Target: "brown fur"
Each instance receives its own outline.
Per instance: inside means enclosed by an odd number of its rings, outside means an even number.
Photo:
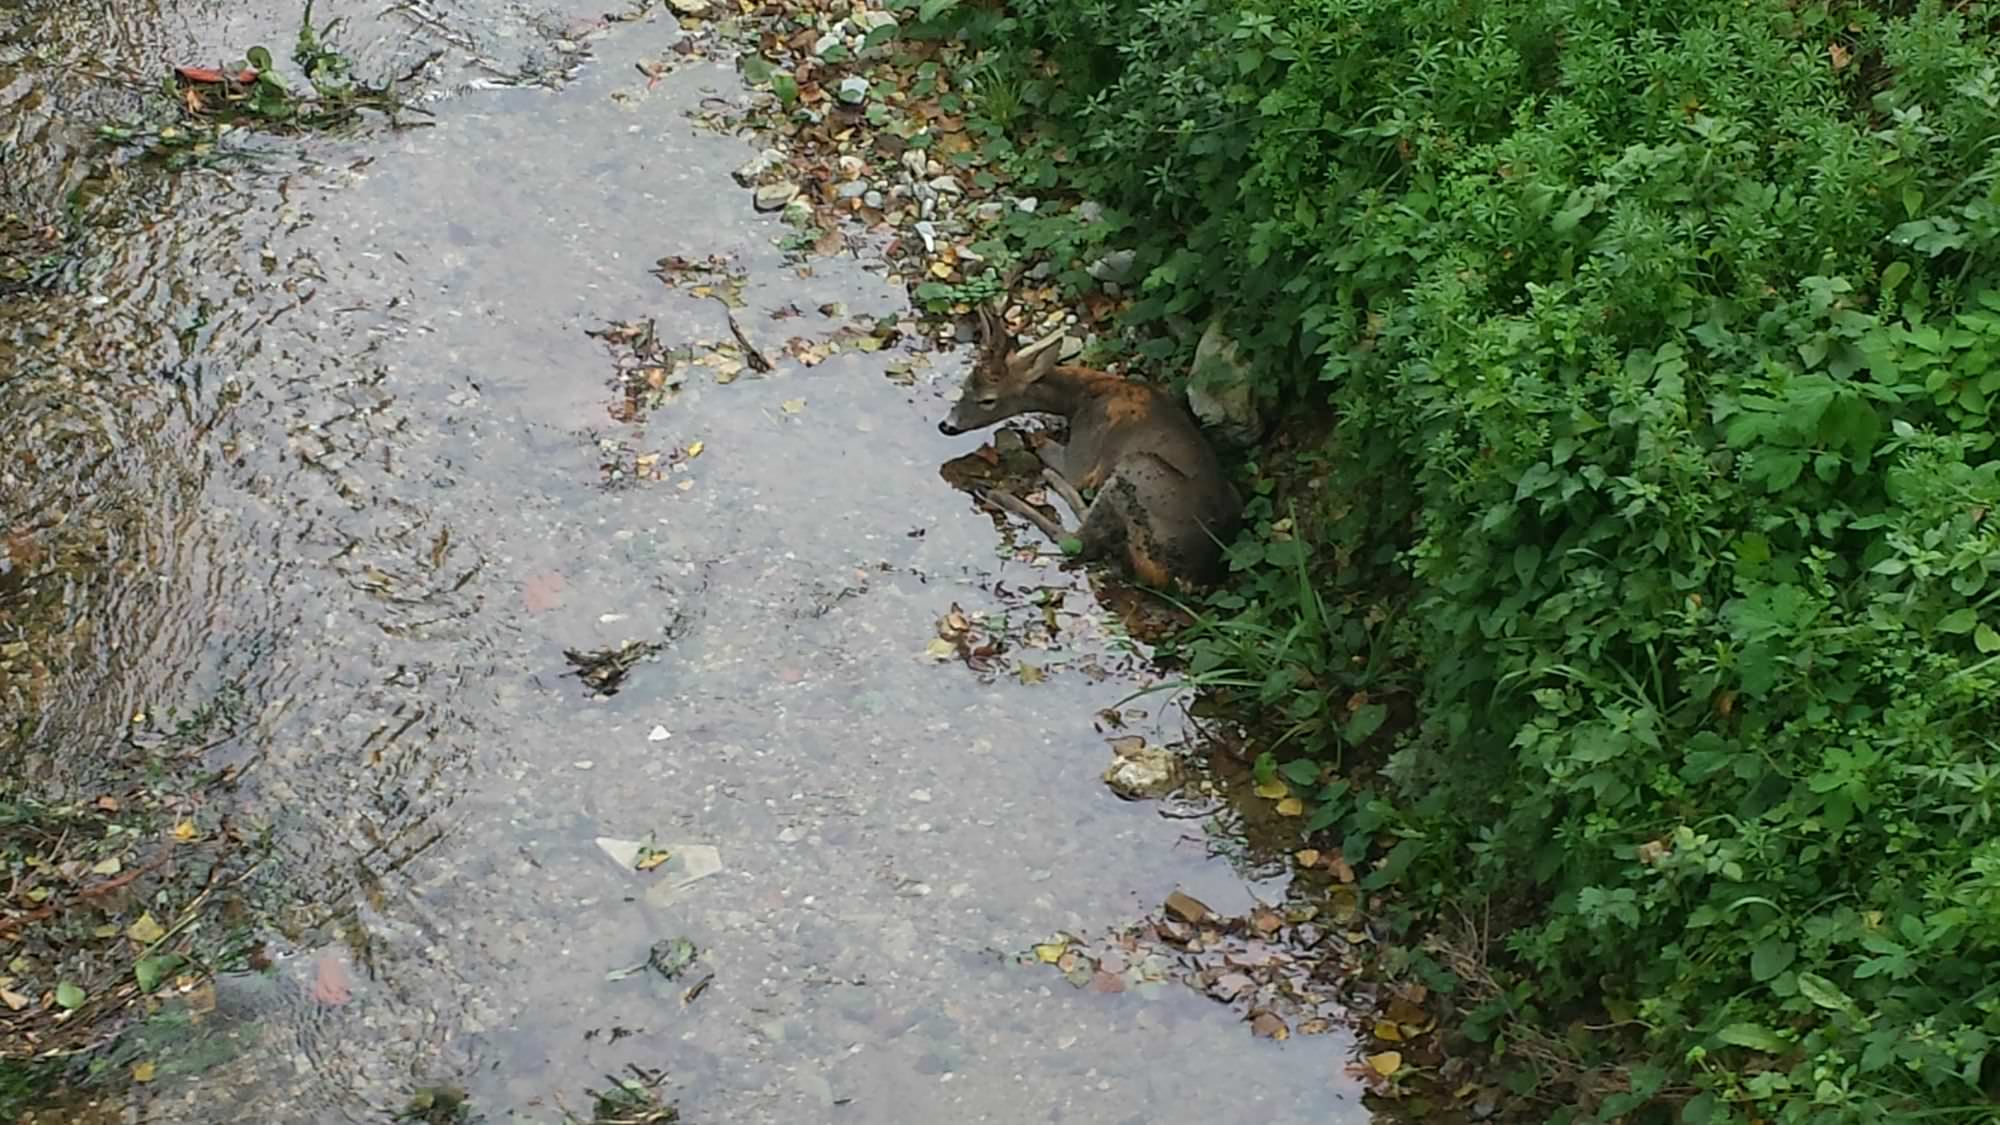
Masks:
[[[969,432],[1021,414],[1036,412],[1063,415],[1070,425],[1067,446],[1048,445],[1040,449],[1050,482],[1074,510],[1078,488],[1098,493],[1076,513],[1085,558],[1121,560],[1140,581],[1159,588],[1207,585],[1220,575],[1223,544],[1235,533],[1242,504],[1195,422],[1178,399],[1160,388],[1089,368],[1056,364],[1054,347],[1028,357],[1010,349],[995,317],[982,309],[983,348],[957,403],[938,429],[948,435]],[[991,500],[1033,522],[1054,539],[1063,538],[1063,528],[1011,495],[994,493]]]

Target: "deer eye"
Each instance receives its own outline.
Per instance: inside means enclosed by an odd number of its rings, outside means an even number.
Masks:
[[[989,408],[997,406],[999,400],[997,396],[982,396],[977,401],[979,406]]]

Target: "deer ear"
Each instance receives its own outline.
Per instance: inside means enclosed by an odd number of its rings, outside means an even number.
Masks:
[[[1044,348],[1034,356],[1023,377],[1024,381],[1031,383],[1040,379],[1051,371],[1058,363],[1061,349],[1059,343],[1053,343]]]

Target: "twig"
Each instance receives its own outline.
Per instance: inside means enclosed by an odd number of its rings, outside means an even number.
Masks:
[[[730,330],[746,354],[750,368],[759,373],[768,373],[774,370],[774,365],[751,341],[735,317],[734,310],[725,306],[725,312]]]

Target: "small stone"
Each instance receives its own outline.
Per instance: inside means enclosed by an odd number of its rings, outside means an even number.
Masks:
[[[866,78],[852,75],[842,79],[837,89],[841,102],[851,105],[856,105],[866,100],[870,90],[870,84]]]
[[[952,195],[963,194],[964,188],[956,178],[948,175],[940,175],[929,181],[929,186],[939,193]]]
[[[709,0],[669,0],[669,5],[676,14],[686,16],[702,16],[708,13],[711,7]]]
[[[1095,223],[1101,220],[1103,216],[1103,206],[1095,201],[1087,201],[1078,204],[1075,210],[1077,217],[1080,221],[1087,223]]]
[[[929,803],[933,798],[931,792],[926,789],[917,789],[910,792],[910,800],[920,803]]]
[[[848,179],[860,178],[866,170],[866,162],[860,157],[853,155],[843,155],[838,158],[837,164],[843,176]]]
[[[875,30],[880,27],[892,27],[898,25],[898,20],[894,15],[884,11],[868,10],[853,16],[853,21],[863,32]]]
[[[1001,217],[1005,209],[1005,205],[994,201],[989,201],[979,204],[975,211],[976,216],[983,221],[992,221]]]
[[[1128,736],[1113,741],[1114,761],[1103,775],[1103,780],[1120,797],[1130,800],[1158,798],[1172,791],[1180,781],[1180,759],[1167,748],[1148,746],[1142,737]]]
[[[922,150],[912,148],[904,151],[899,158],[900,162],[912,176],[921,177],[926,174],[926,157]]]
[[[844,46],[842,36],[836,32],[829,32],[818,39],[815,43],[813,49],[813,55],[824,57],[832,48]]]
[[[882,209],[885,204],[884,197],[880,191],[870,190],[863,195],[863,202],[867,207],[878,210]]]
[[[1129,249],[1120,249],[1106,254],[1093,262],[1086,268],[1089,275],[1096,280],[1116,282],[1128,279],[1136,259],[1136,251]]]
[[[739,185],[745,188],[751,188],[768,172],[783,165],[785,158],[783,154],[775,149],[766,149],[731,173],[733,177]]]
[[[655,742],[664,741],[670,738],[672,734],[662,725],[655,725],[648,735],[648,741]]]
[[[762,185],[755,190],[754,203],[755,209],[760,212],[772,212],[782,210],[799,195],[800,188],[787,180],[774,183]]]
[[[1015,205],[1018,210],[1027,213],[1034,213],[1038,209],[1040,200],[1036,197],[1031,196],[1022,198],[1016,201]]]
[[[1065,335],[1062,339],[1059,346],[1059,358],[1065,360],[1073,360],[1080,355],[1084,348],[1084,341],[1079,337],[1072,335]]]
[[[864,181],[854,180],[837,185],[836,192],[838,198],[845,199],[859,198],[868,193],[868,184]]]

